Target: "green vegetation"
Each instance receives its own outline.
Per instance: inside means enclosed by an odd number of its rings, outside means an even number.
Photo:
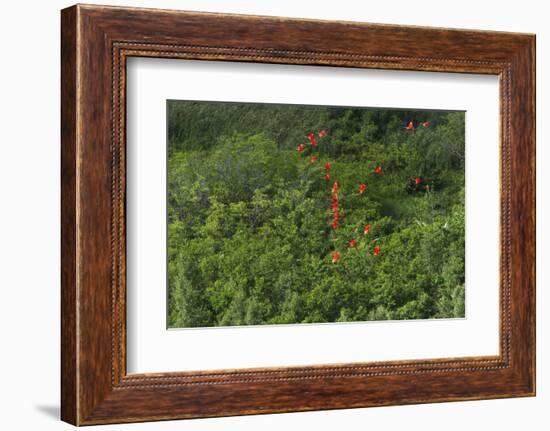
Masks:
[[[168,237],[169,327],[190,327],[464,317],[464,112],[418,111],[207,102],[169,101],[168,106]],[[315,147],[306,135],[315,134]],[[360,194],[360,183],[367,188]],[[414,129],[406,130],[412,120]],[[339,185],[333,195],[334,181]]]

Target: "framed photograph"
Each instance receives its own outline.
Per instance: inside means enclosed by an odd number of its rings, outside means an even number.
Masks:
[[[535,395],[535,35],[82,5],[62,10],[62,185],[62,420],[83,425],[528,396]]]

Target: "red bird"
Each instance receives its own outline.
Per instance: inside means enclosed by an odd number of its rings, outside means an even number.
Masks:
[[[332,200],[334,203],[338,203],[338,196],[336,193],[332,195]]]
[[[357,243],[358,242],[354,239],[353,239],[348,243],[349,247],[353,248],[356,247]]]
[[[310,145],[315,147],[316,143],[315,135],[311,133],[309,135],[308,133],[308,138],[310,141]]]
[[[340,216],[340,213],[337,209],[333,214],[333,216],[332,214],[333,219],[338,220]]]
[[[424,127],[428,127],[429,125],[429,121],[425,121],[427,122],[421,122],[420,124]]]
[[[327,173],[324,177],[325,180],[329,180],[330,178],[330,174]]]
[[[361,194],[365,191],[367,187],[366,184],[362,183],[360,183],[359,190],[360,194]]]
[[[340,259],[341,255],[339,252],[334,252],[332,255],[332,263],[336,263]]]
[[[333,229],[337,229],[338,225],[338,220],[334,220],[331,224],[331,226]]]
[[[371,224],[368,224],[364,226],[363,230],[364,234],[368,234],[369,230],[370,232]]]
[[[332,211],[337,211],[338,209],[338,202],[337,202],[333,204],[331,208],[332,208]]]
[[[313,155],[312,155],[310,159],[310,162],[313,163],[317,161],[317,156]]]
[[[382,168],[381,166],[377,166],[374,171],[377,174],[381,174],[382,172]]]
[[[416,177],[415,180],[415,184],[417,184],[417,185],[421,183],[422,182],[422,178],[420,177]]]
[[[336,193],[338,189],[338,184],[336,181],[333,186],[331,191],[332,193]]]
[[[319,137],[321,138],[326,137],[328,133],[327,132],[326,130],[321,130],[319,133]]]
[[[309,133],[307,136],[310,141],[313,139],[314,139],[314,135],[313,133]]]
[[[325,168],[327,171],[330,170],[331,166],[330,162],[326,162],[325,167]]]
[[[405,128],[407,130],[414,130],[413,122],[411,120]]]
[[[374,249],[374,253],[373,251],[374,256],[378,256],[380,253],[380,247],[378,244]]]
[[[302,153],[304,148],[303,144],[299,144],[298,146],[298,150],[301,154]]]

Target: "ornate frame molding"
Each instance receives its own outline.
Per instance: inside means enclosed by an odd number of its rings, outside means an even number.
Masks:
[[[74,424],[89,424],[382,405],[533,395],[535,370],[534,283],[535,223],[534,154],[534,36],[516,34],[329,22],[79,5],[62,11],[62,344],[62,419]],[[501,130],[501,213],[500,352],[498,356],[256,369],[126,375],[126,325],[125,318],[126,278],[125,245],[126,59],[132,56],[234,61],[492,74],[500,76]],[[303,37],[310,29],[320,27],[338,37],[308,40]],[[402,55],[403,41],[421,40],[410,56]],[[257,26],[270,29],[259,36],[254,35]],[[220,31],[209,33],[201,28],[214,25]],[[276,36],[284,28],[285,38]]]

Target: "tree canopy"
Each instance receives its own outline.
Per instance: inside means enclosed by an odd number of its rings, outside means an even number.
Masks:
[[[170,327],[195,327],[464,317],[464,215],[464,112],[453,112],[208,102],[168,101],[168,322]]]

